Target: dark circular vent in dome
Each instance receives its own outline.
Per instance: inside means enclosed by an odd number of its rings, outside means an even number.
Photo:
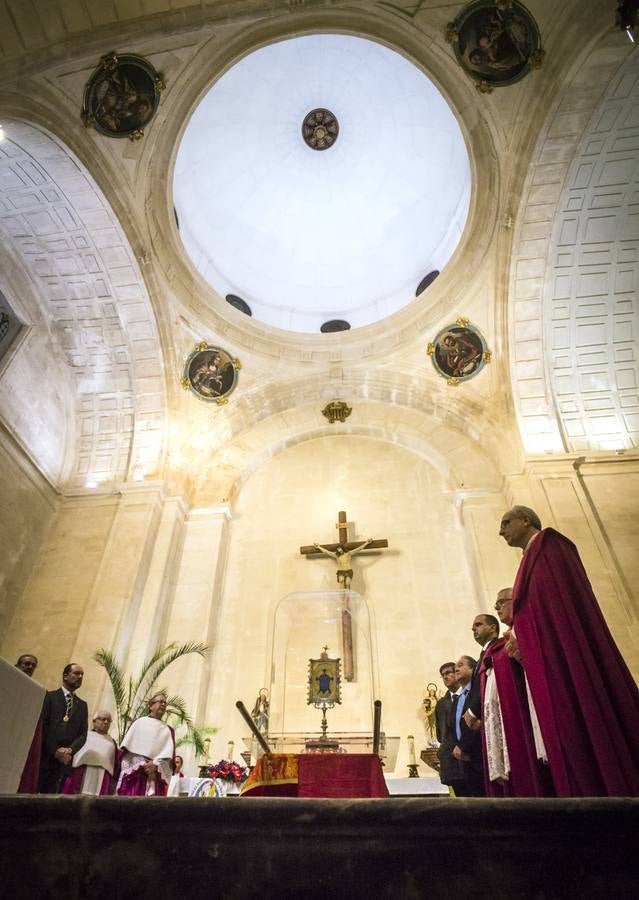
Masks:
[[[433,281],[437,278],[440,273],[439,270],[433,270],[426,275],[419,284],[416,290],[416,297],[420,295],[423,291],[431,285]]]
[[[237,296],[232,294],[227,294],[225,300],[232,306],[243,313],[249,316],[252,316],[252,312],[250,307],[246,301],[241,298]]]
[[[350,330],[351,327],[348,321],[339,319],[335,319],[324,322],[319,329],[323,333],[330,333]]]

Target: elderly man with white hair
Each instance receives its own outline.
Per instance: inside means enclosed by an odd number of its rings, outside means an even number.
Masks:
[[[175,737],[173,729],[162,721],[167,709],[167,696],[159,692],[151,698],[149,705],[149,715],[140,717],[132,723],[122,740],[121,772],[118,780],[117,793],[121,796],[166,796],[174,769],[175,745]]]
[[[104,710],[98,710],[92,718],[92,729],[87,734],[86,742],[74,753],[71,774],[66,778],[62,793],[68,794],[107,795],[113,793],[117,776],[117,743],[108,733],[112,720],[111,712]]]

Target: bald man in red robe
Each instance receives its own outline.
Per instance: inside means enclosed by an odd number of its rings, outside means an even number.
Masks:
[[[513,590],[513,638],[509,647],[511,654],[520,654],[537,714],[555,790],[558,796],[639,796],[639,691],[610,633],[574,544],[552,528],[542,529],[539,517],[529,508],[516,506],[503,515],[499,532],[509,545],[524,550]]]

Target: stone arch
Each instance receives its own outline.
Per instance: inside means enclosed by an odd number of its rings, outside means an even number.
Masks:
[[[628,230],[628,209],[625,220],[618,210],[630,203],[630,185],[606,188],[600,177],[621,157],[628,159],[630,151],[619,153],[614,132],[623,108],[636,107],[637,62],[629,56],[630,46],[608,32],[585,57],[548,118],[536,148],[517,218],[510,279],[509,323],[512,387],[523,446],[530,453],[615,449],[636,445],[637,428],[636,375],[629,373],[637,354],[633,349],[627,297],[637,283],[636,256],[636,228]],[[623,338],[625,357],[621,384],[614,370],[615,318],[626,321]],[[612,258],[624,239],[635,246],[635,264],[627,257]],[[605,193],[628,192],[625,202],[614,201],[607,211]],[[624,288],[618,289],[612,280],[624,270]],[[616,220],[617,229],[600,224],[603,217]],[[636,135],[637,130],[627,126],[627,136]],[[580,97],[577,109],[571,98]]]
[[[359,372],[341,382],[338,387],[325,384],[320,376],[266,387],[246,396],[223,418],[200,417],[188,424],[179,425],[177,434],[173,435],[170,453],[172,466],[178,473],[182,464],[188,476],[190,492],[195,503],[219,503],[234,496],[245,477],[268,458],[297,443],[332,434],[361,435],[377,440],[398,444],[428,460],[448,483],[451,490],[478,489],[494,490],[500,488],[502,470],[512,448],[504,438],[504,432],[485,407],[468,397],[434,397],[397,376],[392,383]],[[321,413],[322,406],[338,395],[346,399],[355,411],[343,425],[330,425]],[[202,455],[196,475],[190,463],[193,450]],[[208,456],[207,447],[216,447]]]
[[[3,173],[0,213],[0,231],[6,253],[16,259],[35,286],[42,313],[54,338],[56,357],[66,369],[73,394],[72,415],[74,419],[71,460],[67,470],[56,473],[62,490],[77,490],[89,485],[109,486],[128,478],[157,474],[164,442],[166,402],[157,326],[143,277],[126,235],[111,206],[87,169],[64,143],[41,126],[17,119],[4,122],[5,140],[0,146],[0,163]]]

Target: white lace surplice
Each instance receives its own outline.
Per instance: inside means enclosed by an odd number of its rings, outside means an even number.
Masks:
[[[527,677],[525,677],[525,682],[528,701],[536,754],[537,758],[547,765],[548,759],[535,708],[532,698]]]
[[[487,670],[484,700],[484,726],[488,772],[490,781],[503,780],[508,780],[510,773],[510,765],[507,745],[503,727],[501,708],[493,668]]]

